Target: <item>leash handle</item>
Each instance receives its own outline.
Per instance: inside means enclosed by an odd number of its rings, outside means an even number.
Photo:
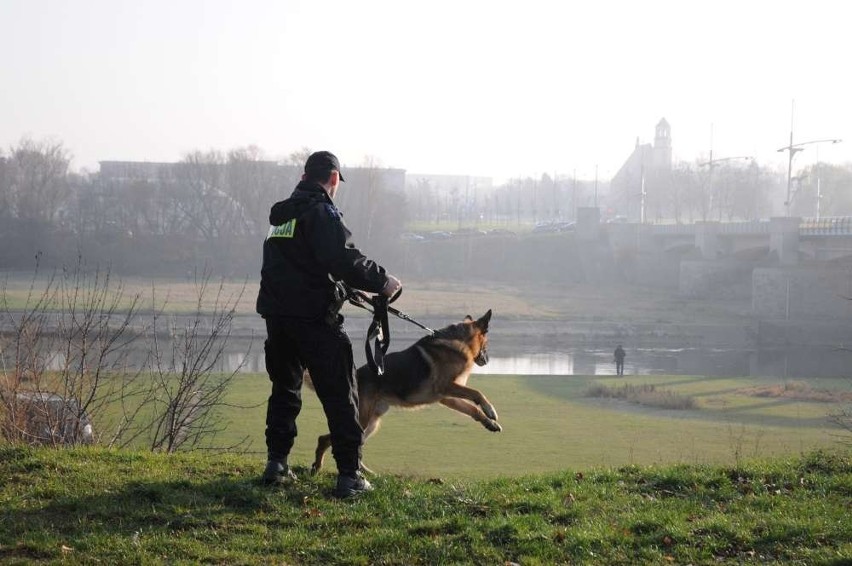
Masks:
[[[400,286],[394,294],[389,298],[388,297],[387,303],[390,304],[394,302],[401,296],[402,292],[402,287]],[[380,295],[378,296],[382,296],[384,295]]]
[[[365,351],[369,367],[373,371],[378,375],[383,375],[384,371],[384,356],[389,346],[390,340],[390,333],[388,317],[388,298],[383,295],[377,295],[372,298],[373,314],[373,320],[368,330],[367,340],[365,346]],[[374,341],[374,348],[371,354],[369,345],[372,338]]]
[[[388,312],[411,323],[432,334],[436,332],[413,319],[408,315],[389,305],[398,299],[402,293],[401,287],[391,298],[380,294],[371,297],[359,290],[355,289],[341,281],[336,284],[343,290],[344,300],[357,307],[362,308],[373,314],[373,319],[368,329],[365,345],[365,354],[369,368],[378,375],[384,375],[384,358],[390,343],[390,331],[388,317]],[[373,346],[371,351],[371,341],[373,341]]]

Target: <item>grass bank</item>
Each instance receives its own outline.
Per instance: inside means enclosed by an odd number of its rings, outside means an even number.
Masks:
[[[190,453],[172,456],[88,449],[62,451],[0,447],[0,562],[11,564],[52,563],[85,564],[507,564],[848,564],[852,556],[852,522],[849,517],[852,488],[852,460],[849,453],[810,453],[801,457],[742,462],[737,466],[679,465],[581,469],[569,468],[545,474],[486,480],[433,480],[394,475],[382,476],[375,481],[376,490],[350,502],[330,499],[333,475],[308,476],[304,467],[297,468],[300,480],[288,487],[266,488],[256,482],[262,464],[245,456]]]

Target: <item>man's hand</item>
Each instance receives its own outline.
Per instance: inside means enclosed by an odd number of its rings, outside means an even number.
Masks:
[[[389,274],[387,281],[381,292],[384,296],[388,297],[389,299],[392,298],[401,290],[402,286],[401,282],[394,276]]]

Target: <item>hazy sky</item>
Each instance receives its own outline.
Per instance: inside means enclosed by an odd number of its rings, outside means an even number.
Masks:
[[[176,161],[191,149],[229,149],[254,143],[275,159],[303,147],[334,150],[345,165],[360,165],[368,155],[381,164],[420,173],[452,173],[504,177],[558,173],[591,177],[598,163],[602,178],[615,173],[637,140],[652,141],[655,123],[663,116],[671,123],[675,158],[692,161],[706,156],[712,144],[715,156],[756,155],[764,165],[786,164],[785,154],[775,152],[790,139],[791,101],[795,99],[794,142],[843,137],[842,144],[812,146],[796,156],[796,165],[822,161],[852,162],[852,82],[849,71],[849,20],[843,1],[692,1],[394,0],[204,0],[0,0],[0,146],[5,150],[25,136],[62,140],[75,157],[71,167],[96,170],[98,160]]]

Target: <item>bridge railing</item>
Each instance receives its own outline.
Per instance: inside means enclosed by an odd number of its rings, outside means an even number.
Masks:
[[[768,234],[770,231],[770,222],[766,220],[755,220],[753,221],[726,223],[719,224],[718,234]]]
[[[768,234],[770,231],[770,223],[766,220],[754,220],[756,221],[717,223],[717,234],[721,235],[750,234]],[[696,232],[696,224],[660,224],[652,226],[651,230],[654,235],[694,235]]]
[[[852,216],[839,216],[841,217],[802,218],[800,225],[800,236],[806,236],[839,235],[844,236],[852,235]],[[735,235],[766,234],[770,233],[770,223],[767,219],[742,222],[725,222],[717,224],[717,235]],[[661,236],[684,235],[694,235],[696,231],[696,224],[657,224],[651,226],[652,234]]]
[[[651,227],[652,234],[657,235],[695,235],[695,224],[656,224]]]
[[[805,236],[836,235],[852,235],[852,217],[845,216],[843,217],[823,217],[818,219],[814,218],[803,218],[800,224],[800,235]]]

